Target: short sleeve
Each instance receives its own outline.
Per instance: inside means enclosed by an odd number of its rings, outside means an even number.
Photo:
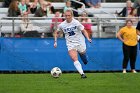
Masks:
[[[84,30],[84,26],[79,22],[78,21],[78,26],[79,30]]]
[[[122,34],[124,33],[124,29],[123,31],[124,28],[122,28],[118,31]]]

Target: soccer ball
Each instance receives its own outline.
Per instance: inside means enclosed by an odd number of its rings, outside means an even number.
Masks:
[[[54,67],[51,71],[51,73],[52,77],[57,78],[61,76],[62,72],[60,68],[58,67]]]

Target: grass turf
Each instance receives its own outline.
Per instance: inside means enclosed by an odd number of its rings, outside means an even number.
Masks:
[[[81,79],[79,74],[77,73],[70,73],[66,74],[61,74],[63,75],[59,78],[54,78],[49,75],[51,74],[0,74],[0,93],[139,93],[140,89],[140,75],[139,73],[135,74],[131,73],[124,74],[120,73],[87,73],[87,79]]]

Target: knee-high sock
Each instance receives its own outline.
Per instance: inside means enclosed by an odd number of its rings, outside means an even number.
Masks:
[[[81,75],[84,74],[82,67],[79,61],[78,60],[74,62],[74,65],[78,71]]]

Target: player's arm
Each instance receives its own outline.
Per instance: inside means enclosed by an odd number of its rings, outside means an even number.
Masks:
[[[58,34],[57,33],[58,31],[62,31],[63,30],[59,27],[61,26],[58,26],[57,30],[54,31],[54,46],[56,49],[57,45],[57,40]]]
[[[87,31],[85,29],[83,30],[82,31],[82,32],[90,43],[93,41],[89,38]]]
[[[57,45],[57,29],[54,33],[54,46],[56,49]]]
[[[91,43],[92,41],[89,37],[87,31],[85,30],[83,25],[78,21],[77,24],[78,24],[78,28],[81,32],[82,30],[82,32],[89,42]]]

